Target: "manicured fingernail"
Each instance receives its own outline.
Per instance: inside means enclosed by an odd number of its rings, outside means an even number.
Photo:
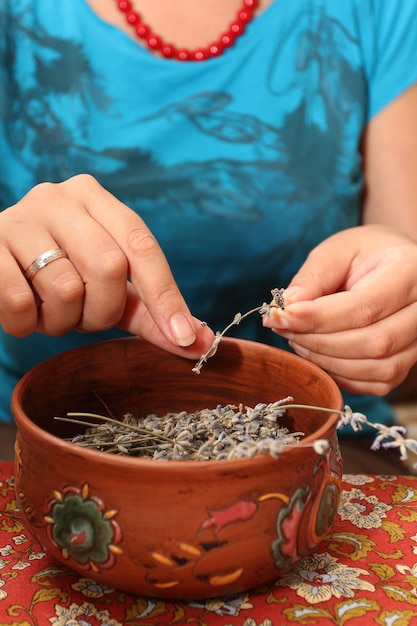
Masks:
[[[177,345],[182,346],[188,346],[194,343],[196,339],[195,329],[191,324],[185,315],[181,313],[177,313],[172,316],[170,322],[171,330],[175,338]]]

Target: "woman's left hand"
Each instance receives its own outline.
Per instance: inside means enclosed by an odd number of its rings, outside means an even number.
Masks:
[[[365,225],[343,231],[328,238],[313,250],[284,293],[285,310],[271,308],[270,318],[264,317],[264,326],[269,327],[288,340],[294,351],[325,369],[341,387],[352,392],[384,395],[403,381],[412,365],[417,361],[417,243],[394,229],[379,225]]]

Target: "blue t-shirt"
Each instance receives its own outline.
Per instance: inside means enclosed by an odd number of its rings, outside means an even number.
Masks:
[[[88,173],[143,217],[163,248],[191,311],[216,330],[223,330],[238,310],[242,313],[269,300],[272,287],[285,287],[315,245],[331,234],[360,223],[362,181],[360,143],[364,127],[370,119],[417,80],[417,14],[415,0],[306,0],[276,1],[247,26],[246,33],[219,57],[203,62],[180,62],[156,57],[125,34],[97,17],[85,0],[0,0],[0,210],[16,202],[32,187],[41,181],[61,181],[78,173]],[[71,347],[119,335],[118,330],[92,335],[73,333],[58,339],[35,334],[23,340],[0,333],[0,420],[10,420],[9,404],[11,391],[18,378],[37,362]],[[286,346],[254,316],[237,327],[232,334]],[[381,399],[345,397],[352,406],[381,422],[390,418],[389,408]]]

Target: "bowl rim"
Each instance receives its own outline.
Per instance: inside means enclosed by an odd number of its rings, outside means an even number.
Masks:
[[[202,471],[215,467],[220,469],[246,467],[251,464],[256,465],[276,462],[285,455],[296,449],[307,447],[312,447],[312,443],[318,439],[326,439],[325,433],[339,421],[340,415],[336,412],[328,412],[326,418],[317,430],[302,438],[299,442],[285,446],[276,459],[267,453],[234,459],[191,460],[193,459],[173,460],[153,459],[149,457],[135,457],[122,454],[118,455],[92,449],[77,445],[51,433],[34,422],[30,418],[22,409],[22,404],[18,401],[22,394],[25,386],[33,371],[47,361],[58,359],[60,355],[55,355],[36,365],[23,375],[16,384],[12,394],[12,414],[17,427],[17,438],[22,428],[28,432],[34,434],[38,441],[41,435],[43,440],[57,451],[61,450],[88,461],[106,462],[111,467],[126,467],[149,468],[150,463],[158,463],[158,468],[162,471],[187,471],[190,464]],[[302,362],[304,367],[307,364],[310,371],[326,379],[340,400],[339,410],[343,409],[343,399],[340,388],[330,375],[317,365],[293,353],[273,345],[234,337],[223,337],[222,343],[233,343],[243,345],[247,343],[256,343],[268,349],[284,352],[293,360],[295,364]],[[88,349],[101,344],[130,341],[147,341],[139,337],[131,336],[101,341],[85,346],[76,347],[66,351],[68,353],[82,349]],[[324,406],[326,410],[333,407]]]

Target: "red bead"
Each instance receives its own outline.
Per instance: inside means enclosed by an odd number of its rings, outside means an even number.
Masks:
[[[178,60],[182,61],[186,61],[191,60],[192,56],[192,54],[189,50],[185,49],[179,49],[176,56]]]
[[[136,28],[136,32],[139,37],[142,38],[147,38],[150,34],[150,28],[145,24],[141,22]]]
[[[248,23],[250,20],[251,22],[252,17],[251,13],[247,10],[241,10],[238,15],[238,19],[243,23]]]
[[[131,26],[137,25],[140,21],[140,15],[134,11],[129,11],[131,12],[127,13],[126,18],[129,24],[133,25]]]
[[[235,35],[230,31],[224,34],[223,34],[220,40],[220,41],[223,46],[224,47],[228,47],[232,46],[235,40]]]
[[[132,8],[131,2],[128,0],[119,0],[118,5],[120,11],[125,12],[130,11]]]
[[[209,48],[210,56],[215,57],[215,56],[219,56],[223,51],[223,46],[218,43],[214,43],[209,46]]]
[[[169,58],[175,57],[177,53],[177,49],[172,45],[163,43],[160,49],[160,50],[164,57]]]
[[[200,49],[196,49],[193,53],[193,56],[196,61],[200,61],[205,60],[209,57],[209,50],[205,48],[198,48]]]
[[[230,27],[230,31],[236,36],[238,36],[242,34],[244,30],[245,27],[244,24],[239,21],[235,21],[237,22],[232,23]]]
[[[160,48],[162,44],[162,40],[157,36],[153,34],[150,34],[147,39],[147,43],[150,49],[155,50],[161,49]]]
[[[253,10],[254,9],[256,8],[258,4],[258,0],[244,0],[244,6],[245,6]]]

